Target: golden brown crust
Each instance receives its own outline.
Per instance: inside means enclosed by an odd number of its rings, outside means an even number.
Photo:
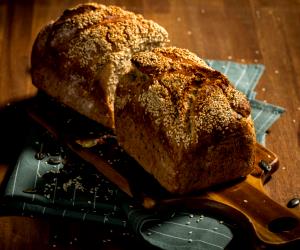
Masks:
[[[166,188],[172,192],[183,193],[203,188],[247,174],[252,170],[254,158],[254,150],[255,138],[253,124],[250,118],[250,106],[245,96],[232,87],[227,78],[219,72],[207,66],[203,60],[186,50],[170,47],[172,48],[158,48],[148,52],[137,53],[132,60],[135,67],[121,82],[117,91],[116,104],[116,132],[120,142],[127,152],[131,155]]]
[[[115,6],[106,6],[98,4],[84,4],[65,11],[61,17],[44,28],[39,34],[35,42],[32,53],[32,80],[37,87],[88,117],[97,121],[108,127],[114,127],[113,112],[115,89],[119,76],[126,72],[130,67],[130,60],[132,53],[146,50],[165,45],[168,41],[167,32],[160,26],[154,22]]]

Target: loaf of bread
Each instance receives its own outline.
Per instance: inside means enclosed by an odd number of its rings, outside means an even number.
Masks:
[[[205,62],[192,53],[186,50],[172,47],[166,48],[157,48],[149,52],[136,53],[132,58],[133,68],[121,80],[116,91],[115,114],[116,135],[120,144],[131,156],[137,160],[144,169],[155,177],[162,186],[172,193],[182,194],[201,189],[229,181],[248,174],[253,170],[254,160],[255,134],[253,124],[250,115],[250,106],[245,96],[234,88],[223,74],[207,66]]]
[[[168,42],[168,35],[165,29],[152,21],[146,20],[141,16],[114,6],[107,6],[89,3],[66,10],[60,18],[44,27],[37,36],[32,52],[32,81],[35,86],[60,102],[74,109],[80,113],[110,128],[114,128],[114,106],[115,90],[120,76],[128,71],[131,65],[130,60],[133,53],[163,46]]]
[[[32,49],[32,80],[34,85],[67,106],[115,131],[118,141],[127,153],[131,156],[165,188],[171,193],[182,194],[220,184],[248,174],[253,170],[254,161],[255,132],[250,115],[250,106],[245,96],[232,87],[227,78],[219,72],[207,66],[205,62],[187,50],[171,47],[164,47],[168,42],[168,35],[164,28],[155,23],[140,16],[117,7],[97,4],[84,4],[65,11],[60,18],[44,27],[38,35]]]

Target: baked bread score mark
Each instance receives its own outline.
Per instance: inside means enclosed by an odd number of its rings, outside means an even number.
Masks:
[[[35,41],[32,52],[32,81],[35,86],[60,102],[72,108],[78,112],[100,123],[109,128],[114,128],[114,100],[116,87],[120,76],[128,72],[131,66],[130,60],[133,53],[141,51],[151,50],[152,48],[164,46],[169,42],[166,30],[151,20],[146,20],[141,16],[114,6],[107,6],[99,4],[85,4],[67,10],[55,21],[50,23],[41,30]]]
[[[152,51],[136,53],[132,60],[134,67],[121,81],[117,89],[115,110],[116,116],[116,132],[118,140],[127,153],[137,160],[144,169],[155,177],[165,189],[173,193],[185,193],[209,187],[213,185],[229,181],[248,174],[253,170],[254,160],[255,134],[253,124],[250,115],[250,106],[245,96],[233,87],[225,76],[206,65],[205,62],[189,51],[173,47],[152,49]]]

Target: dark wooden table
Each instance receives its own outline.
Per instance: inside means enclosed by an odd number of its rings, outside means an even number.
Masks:
[[[214,0],[210,1],[202,0],[118,0],[112,1],[104,0],[100,3],[118,5],[132,11],[143,14],[147,18],[152,19],[165,27],[168,31],[173,45],[189,49],[204,58],[230,60],[245,63],[263,63],[267,69],[256,89],[258,93],[257,98],[285,107],[286,112],[278,122],[273,125],[267,138],[267,147],[278,155],[280,166],[277,172],[266,186],[267,193],[276,201],[285,207],[291,198],[300,196],[300,2],[295,0],[277,1],[257,0]],[[3,109],[7,104],[35,95],[36,89],[32,86],[29,72],[31,47],[38,32],[44,24],[60,15],[64,9],[85,1],[40,0],[0,0],[0,105]],[[52,248],[49,239],[53,224],[46,219],[1,216],[0,221],[0,249],[41,249]],[[0,152],[0,183],[9,169],[7,157]],[[102,249],[124,249],[124,242],[117,239],[109,243],[102,245]],[[78,244],[56,245],[57,249],[83,249],[82,245]],[[71,222],[66,226],[62,221],[63,226],[79,232],[84,230]],[[300,207],[291,209],[299,215]],[[5,121],[0,117],[1,124]]]

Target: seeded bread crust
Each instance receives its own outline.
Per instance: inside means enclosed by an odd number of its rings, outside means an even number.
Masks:
[[[114,6],[107,6],[91,3],[66,10],[59,19],[45,26],[38,35],[32,50],[32,80],[34,85],[59,101],[74,109],[78,112],[110,128],[114,128],[114,105],[115,91],[119,76],[127,72],[131,66],[130,60],[134,52],[149,50],[156,47],[164,46],[168,41],[168,35],[164,28],[152,21],[146,20],[141,16]]]
[[[182,194],[201,189],[232,180],[248,174],[253,170],[254,162],[255,134],[253,124],[250,115],[250,106],[245,96],[233,87],[225,76],[219,72],[207,66],[205,62],[189,51],[172,47],[155,49],[150,52],[141,52],[134,55],[132,61],[134,65],[133,69],[123,77],[117,89],[115,110],[116,122],[116,133],[119,142],[129,155],[136,159],[144,169],[154,176],[164,188],[173,193]]]

